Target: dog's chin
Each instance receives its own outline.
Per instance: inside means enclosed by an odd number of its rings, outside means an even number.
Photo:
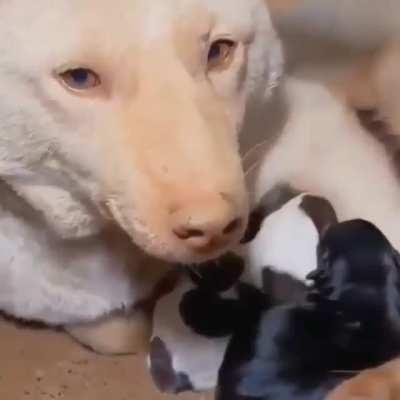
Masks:
[[[117,223],[129,236],[134,244],[144,251],[148,255],[162,260],[168,263],[179,264],[198,264],[215,259],[219,257],[233,248],[238,244],[244,232],[239,232],[228,240],[213,244],[203,249],[192,249],[186,245],[184,241],[178,239],[167,229],[162,228],[158,225],[154,227],[131,215],[129,219],[115,204],[110,203],[108,208],[113,218]]]
[[[137,245],[146,253],[151,256],[173,264],[188,265],[195,265],[203,263],[207,261],[213,260],[218,258],[229,251],[235,246],[236,242],[231,242],[216,246],[203,251],[190,250],[178,241],[171,237],[167,237],[163,238],[159,236],[153,236],[153,239],[149,240],[149,238],[139,234],[132,233],[131,237],[136,245]],[[239,236],[236,241],[239,242]]]
[[[216,259],[234,248],[238,245],[241,235],[239,234],[229,240],[212,245],[204,249],[192,249],[186,245],[183,241],[178,240],[174,235],[166,233],[151,233],[150,231],[136,230],[129,230],[128,233],[135,244],[150,256],[160,259],[169,263],[184,265],[193,265]]]

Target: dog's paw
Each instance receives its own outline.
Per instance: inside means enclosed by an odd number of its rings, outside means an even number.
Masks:
[[[150,317],[143,310],[137,310],[128,315],[112,315],[100,321],[86,324],[65,327],[66,332],[82,345],[92,350],[97,353],[105,355],[118,355],[146,353],[149,347],[151,332],[151,324]]]

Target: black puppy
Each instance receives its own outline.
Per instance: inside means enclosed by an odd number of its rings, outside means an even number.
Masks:
[[[318,247],[318,269],[308,276],[314,283],[308,294],[308,300],[301,303],[276,306],[256,289],[245,285],[240,286],[238,304],[235,308],[235,318],[230,318],[229,326],[234,331],[219,374],[217,400],[322,400],[331,389],[348,377],[343,371],[357,371],[377,365],[389,360],[400,354],[400,324],[399,255],[384,236],[374,225],[360,219],[335,225],[326,232]],[[185,318],[185,309],[193,311],[191,303],[196,302],[198,308],[202,301],[189,293],[183,300],[181,309]],[[213,326],[195,326],[192,314],[186,321],[200,334],[213,334]],[[224,304],[221,298],[218,308],[223,320]],[[232,315],[232,300],[227,305],[227,315]],[[215,334],[223,331],[219,326]]]

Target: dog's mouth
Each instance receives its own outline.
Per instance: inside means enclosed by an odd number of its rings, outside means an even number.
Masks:
[[[129,213],[129,217],[116,199],[108,199],[104,206],[104,210],[110,219],[114,220],[130,237],[134,244],[150,255],[168,262],[180,264],[199,264],[216,259],[234,247],[241,240],[245,226],[238,226],[233,234],[223,235],[204,241],[204,245],[200,239],[201,245],[194,244],[185,238],[174,234],[173,230],[163,229],[154,229],[143,219],[136,216],[134,212]]]

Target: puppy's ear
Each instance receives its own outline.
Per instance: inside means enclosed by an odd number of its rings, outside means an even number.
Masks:
[[[277,211],[292,199],[300,194],[301,192],[286,183],[279,183],[269,191],[263,195],[255,208],[250,215],[247,229],[241,243],[245,244],[253,240],[257,235],[265,218]]]
[[[241,308],[239,300],[231,299],[224,299],[220,297],[216,293],[199,289],[195,289],[186,293],[182,299],[179,307],[180,314],[183,322],[199,335],[211,337],[223,337],[228,336],[234,332],[238,323],[240,323]]]
[[[331,226],[339,222],[335,211],[333,207],[329,201],[321,197],[314,196],[310,195],[305,195],[299,207],[303,210],[308,217],[312,220],[321,238],[329,228]]]

